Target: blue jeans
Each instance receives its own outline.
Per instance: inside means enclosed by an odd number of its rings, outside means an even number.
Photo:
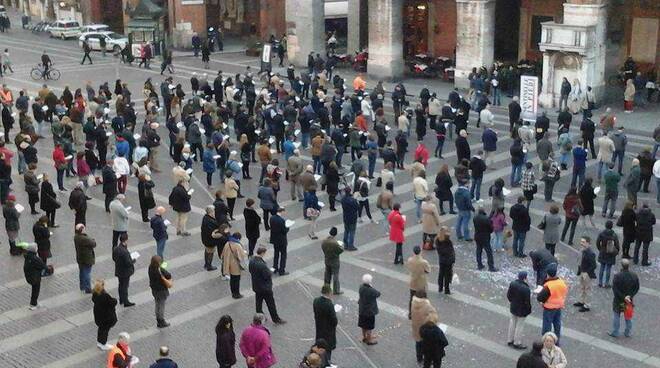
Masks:
[[[597,177],[599,181],[601,180],[603,173],[604,170],[606,166],[606,163],[602,162],[604,161],[599,161],[598,164],[598,170]]]
[[[442,156],[442,151],[445,139],[446,138],[437,138],[437,143],[434,153],[437,156]],[[442,122],[438,122],[438,124],[442,124]]]
[[[336,145],[337,153],[335,159],[336,164],[340,167],[341,167],[341,163],[344,152],[344,146],[338,145],[337,147]]]
[[[524,254],[525,241],[526,237],[526,232],[522,231],[513,231],[513,240],[512,245],[513,253],[514,255],[518,255],[520,256]]]
[[[543,309],[542,335],[549,331],[554,327],[554,332],[558,339],[557,343],[559,343],[560,338],[561,326],[561,309]]]
[[[521,164],[512,164],[512,169],[510,177],[510,185],[513,186],[519,183],[521,179],[522,173],[522,169],[523,165]]]
[[[164,258],[164,251],[167,239],[162,239],[158,240],[157,238],[156,243],[156,254],[162,258]]]
[[[620,322],[621,312],[614,312],[613,310],[612,321],[612,335],[617,336],[621,335],[620,334],[619,329],[620,331]],[[624,318],[625,322],[625,326],[624,335],[628,337],[630,336],[632,328],[633,327],[632,320],[625,320]]]
[[[615,150],[612,157],[612,163],[616,163],[614,162],[618,161],[618,167],[617,169],[620,175],[622,172],[622,167],[624,155],[625,151],[621,151]]]
[[[494,250],[498,250],[503,249],[504,245],[503,240],[503,231],[499,231],[497,232],[493,232],[492,235],[491,239],[492,249]]]
[[[652,158],[655,158],[658,150],[660,147],[660,142],[655,142],[654,145],[652,154]]]
[[[79,265],[79,283],[80,281],[79,287],[81,291],[91,291],[91,274],[92,266],[87,266]]]
[[[350,249],[354,248],[354,241],[356,229],[356,224],[345,224],[344,237],[343,236],[344,245],[346,249]]]
[[[301,144],[304,149],[308,148],[310,139],[310,133],[302,133]]]
[[[478,201],[480,198],[480,193],[483,177],[472,177],[472,183],[470,191],[471,197],[472,198]]]
[[[574,167],[572,176],[571,185],[572,187],[576,185],[576,181],[577,182],[577,186],[578,190],[579,190],[584,182],[585,176],[585,168],[578,168]]]
[[[321,174],[321,167],[320,156],[312,156],[313,160],[313,169],[315,174]]]
[[[608,264],[600,263],[600,267],[598,281],[599,286],[609,285],[610,281],[610,277],[612,265]]]
[[[501,95],[500,91],[498,87],[494,87],[493,90],[493,104],[496,106],[500,106],[501,104]]]
[[[422,199],[414,198],[414,201],[416,205],[416,215],[418,220],[421,220],[421,211]]]
[[[472,212],[468,210],[459,210],[458,213],[456,227],[456,235],[458,239],[470,239],[469,225],[471,218]]]
[[[373,157],[369,156],[368,159],[368,175],[370,178],[373,177],[374,171],[375,171],[376,161],[376,157]]]
[[[18,168],[19,174],[23,174],[26,170],[27,167],[25,159],[23,152],[19,150],[18,153]]]
[[[560,165],[568,166],[569,162],[570,152],[562,152],[560,155],[560,159],[559,161]]]
[[[57,169],[57,181],[59,191],[64,189],[63,180],[64,175],[65,171],[65,168],[61,168],[63,169]]]
[[[381,212],[384,218],[384,220],[380,222],[382,223],[384,227],[385,232],[389,237],[389,230],[390,232],[389,223],[387,220],[387,218],[391,211],[390,209],[380,209]]]

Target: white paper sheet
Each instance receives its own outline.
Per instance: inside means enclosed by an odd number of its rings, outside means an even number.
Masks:
[[[15,203],[15,209],[16,209],[18,213],[22,213],[23,212],[25,208],[21,204],[17,203]]]
[[[132,252],[130,254],[131,259],[135,260],[139,258],[140,257],[140,253],[136,251]]]
[[[187,195],[192,195],[194,193],[194,189],[190,189],[187,193],[189,194]]]
[[[285,226],[288,228],[292,227],[295,223],[295,221],[287,219],[285,222]]]

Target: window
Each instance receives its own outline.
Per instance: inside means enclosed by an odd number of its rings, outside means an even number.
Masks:
[[[531,44],[530,45],[530,49],[535,50],[540,50],[538,45],[542,40],[542,28],[541,23],[555,20],[552,16],[533,15],[532,18],[532,25],[530,39]]]

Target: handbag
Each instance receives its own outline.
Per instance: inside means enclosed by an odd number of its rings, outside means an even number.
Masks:
[[[531,189],[532,194],[536,194],[538,190],[538,188],[537,184],[532,184]]]
[[[162,274],[160,274],[161,280],[162,282],[164,287],[168,289],[172,288],[173,284],[173,281],[170,279],[165,278]]]
[[[378,177],[376,182],[376,186],[379,187],[383,186],[382,185],[382,177]]]
[[[542,221],[538,226],[539,229],[541,230],[545,230],[546,226],[546,222],[545,215]]]
[[[632,302],[624,302],[624,319],[626,320],[630,320],[633,318],[634,314],[634,306]]]

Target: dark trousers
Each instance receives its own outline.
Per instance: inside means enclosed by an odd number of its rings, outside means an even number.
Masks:
[[[630,246],[634,241],[634,235],[633,237],[629,236],[627,236],[624,234],[622,242],[622,257],[625,258],[630,258]]]
[[[372,218],[370,211],[369,201],[367,200],[363,201],[358,201],[359,206],[358,211],[358,218],[361,218],[362,214],[362,209],[364,208],[366,212],[367,217],[371,220]]]
[[[272,210],[263,209],[263,221],[266,232],[270,230],[269,219],[269,215],[271,211]]]
[[[484,268],[482,261],[482,254],[484,250],[486,252],[487,260],[489,270],[494,269],[494,262],[492,250],[489,240],[485,240],[484,242],[476,241],[476,257],[477,263],[479,270]]]
[[[396,243],[396,249],[395,253],[394,264],[403,264],[402,245],[402,243]]]
[[[240,280],[241,276],[239,275],[230,275],[230,288],[232,296],[236,296],[240,295]]]
[[[110,212],[109,207],[110,202],[114,199],[115,195],[114,193],[105,193],[105,197],[104,201],[105,205],[105,210],[106,212]]]
[[[411,319],[411,305],[413,296],[417,295],[416,294],[416,291],[412,289],[410,289],[408,307],[408,319]],[[418,355],[418,361],[421,361],[420,357],[422,356],[420,355]]]
[[[33,306],[37,306],[38,302],[38,298],[40,293],[40,281],[35,283],[31,284],[31,290],[30,305]]]
[[[119,303],[122,304],[129,302],[128,297],[128,292],[130,277],[118,277],[118,287]]]
[[[562,243],[565,239],[566,234],[570,225],[570,228],[569,245],[573,243],[574,233],[575,235],[575,230],[578,219],[571,219],[565,218],[565,221],[564,226],[562,232],[561,239]]]
[[[422,348],[422,342],[420,341],[416,341],[415,344],[415,349],[417,362],[421,362],[423,361]]]
[[[54,210],[50,211],[46,211],[46,215],[48,218],[48,223],[50,227],[54,226],[55,224],[55,217],[56,211]]]
[[[234,218],[233,216],[236,199],[237,198],[227,198],[228,211],[230,219],[234,220],[232,219]]]
[[[273,266],[276,272],[280,273],[280,274],[285,272],[286,263],[287,257],[287,245],[274,245],[274,249]]]
[[[84,54],[84,55],[82,59],[81,64],[84,64],[85,60],[88,60],[91,65],[92,63],[92,61],[89,53],[87,52],[85,53]]]
[[[97,336],[97,342],[101,344],[105,344],[107,343],[109,331],[111,327],[109,326],[100,326],[98,327]]]
[[[554,257],[555,253],[555,250],[556,244],[546,243],[545,242],[545,247]]]
[[[143,221],[145,222],[149,221],[149,218],[148,213],[149,209],[145,207],[141,206],[140,205],[141,212],[141,216]]]
[[[452,278],[453,269],[452,264],[442,264],[442,262],[439,266],[438,282],[439,292],[443,292],[443,288],[446,294],[450,293],[450,288],[449,286],[451,282]]]
[[[432,368],[430,367],[437,368],[441,368],[442,358],[439,357],[438,354],[430,355],[425,353],[423,363],[423,368]]]
[[[258,238],[248,238],[248,240],[249,246],[248,244],[249,249],[248,256],[252,256],[257,243]]]
[[[112,246],[113,250],[117,245],[119,240],[120,235],[123,234],[128,233],[125,231],[117,231],[113,230]]]
[[[324,274],[324,283],[329,286],[332,280],[333,293],[337,293],[340,291],[339,274],[339,270],[340,266],[338,262],[335,264],[326,264]]]
[[[65,168],[60,168],[62,169],[57,169],[57,181],[59,191],[64,189],[63,180],[64,175],[65,171]]]
[[[640,246],[642,249],[642,262],[641,260],[642,265],[647,265],[648,263],[648,253],[650,242],[651,241],[644,241],[636,240],[634,251],[633,260],[634,264],[638,264],[639,260],[639,256]]]
[[[596,152],[594,146],[594,138],[592,137],[588,138],[583,138],[583,148],[586,150],[589,145],[589,147],[591,151],[593,160],[594,159],[596,159]]]
[[[272,290],[265,292],[255,292],[256,313],[264,313],[262,308],[264,300],[265,301],[269,311],[272,321],[279,321],[280,319],[279,315],[278,315],[273,294]]]
[[[81,210],[83,211],[75,211],[75,224],[73,225],[82,224],[86,224],[86,210]]]

